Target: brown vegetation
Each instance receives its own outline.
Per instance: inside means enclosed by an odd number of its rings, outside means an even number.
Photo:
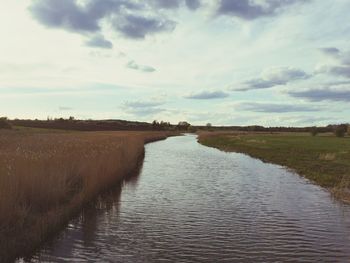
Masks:
[[[110,187],[123,177],[137,168],[144,155],[144,143],[166,138],[167,134],[163,132],[68,132],[64,133],[9,131],[0,131],[0,259],[5,262],[12,259],[16,256],[22,256],[29,252],[44,240],[51,233],[55,232],[75,213],[80,209],[83,204],[89,201],[107,187]]]

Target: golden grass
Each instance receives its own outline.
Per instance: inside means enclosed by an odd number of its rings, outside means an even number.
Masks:
[[[106,188],[113,185],[123,177],[137,169],[144,154],[144,143],[166,138],[167,134],[163,132],[111,132],[37,133],[1,131],[0,136],[0,259],[5,262],[14,258],[14,256],[24,255],[29,252],[44,240],[50,233],[55,232],[75,213],[80,209],[83,204],[89,201]]]
[[[328,161],[332,161],[336,159],[336,154],[334,153],[322,153],[319,155],[319,159],[321,160]]]

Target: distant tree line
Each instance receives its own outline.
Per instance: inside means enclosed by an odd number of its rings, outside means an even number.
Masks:
[[[341,124],[337,125],[329,125],[326,127],[317,127],[315,126],[310,128],[310,132],[312,136],[315,136],[322,132],[330,132],[334,133],[336,137],[344,137],[347,132],[349,136],[350,134],[350,124]]]
[[[181,121],[176,124],[172,124],[167,121],[161,121],[155,120],[151,123],[143,122],[119,120],[78,120],[72,116],[68,118],[55,118],[49,117],[45,120],[23,120],[19,119],[11,120],[5,117],[0,117],[0,129],[9,129],[13,126],[19,126],[40,128],[61,129],[88,131],[111,130],[176,130],[185,132],[208,131],[232,131],[255,132],[307,132],[314,136],[318,135],[320,133],[333,133],[339,137],[343,137],[348,133],[350,136],[350,125],[346,124],[330,125],[322,127],[311,126],[309,127],[266,127],[257,125],[245,126],[213,126],[210,122],[203,126],[197,125],[192,125],[186,121]]]
[[[138,130],[136,131],[146,130],[150,131],[153,130],[152,124],[146,122],[142,122],[119,120],[79,120],[72,117],[66,118],[52,118],[48,117],[47,120],[24,120],[16,119],[11,121],[12,125],[20,126],[37,128],[58,129],[68,130],[91,131],[115,131],[122,130],[129,131]]]
[[[172,127],[171,126],[170,122],[161,121],[159,122],[156,120],[155,119],[152,123],[152,125],[153,129],[158,130],[168,130]]]

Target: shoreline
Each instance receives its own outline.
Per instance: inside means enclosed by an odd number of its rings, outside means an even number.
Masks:
[[[279,165],[287,169],[308,180],[312,183],[321,187],[331,193],[332,196],[346,204],[350,204],[350,174],[344,174],[342,177],[340,174],[334,175],[334,171],[336,171],[338,167],[334,165],[330,167],[323,167],[324,163],[317,160],[306,162],[300,158],[298,159],[289,154],[288,149],[284,150],[281,146],[274,148],[272,145],[269,150],[269,145],[262,147],[259,145],[247,145],[245,141],[257,141],[266,136],[266,138],[275,136],[279,136],[279,134],[241,134],[203,133],[198,135],[197,142],[205,146],[215,148],[222,151],[241,153],[264,162]],[[333,173],[322,173],[323,170],[329,170],[329,168],[334,169]],[[322,179],[323,175],[327,180]],[[272,155],[270,151],[274,151]],[[268,142],[264,144],[270,144]],[[328,178],[334,176],[333,178]]]

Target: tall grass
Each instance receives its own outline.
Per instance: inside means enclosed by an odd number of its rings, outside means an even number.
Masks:
[[[136,169],[144,154],[144,143],[165,138],[167,134],[158,132],[103,132],[83,133],[79,132],[71,133],[30,133],[4,131],[0,132],[0,260],[6,262],[19,255],[24,255],[29,252],[44,240],[50,233],[55,232],[75,213],[80,209],[83,204],[89,201],[97,195],[104,189],[114,184],[124,176]]]

